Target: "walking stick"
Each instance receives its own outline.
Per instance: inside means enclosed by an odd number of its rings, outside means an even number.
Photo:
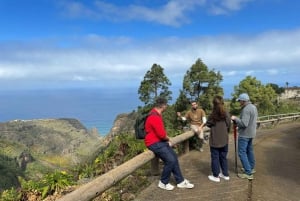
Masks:
[[[236,146],[237,142],[236,144],[237,140],[237,125],[235,121],[233,121],[233,125],[234,139],[235,156],[235,173],[238,174],[237,165],[237,144]]]

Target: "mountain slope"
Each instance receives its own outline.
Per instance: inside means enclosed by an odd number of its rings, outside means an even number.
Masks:
[[[103,146],[102,139],[97,132],[87,130],[77,119],[49,119],[27,120],[25,121],[19,120],[2,123],[0,123],[0,177],[0,190],[12,186],[16,186],[16,176],[23,176],[29,178],[34,178],[39,177],[43,174],[56,169],[64,169],[73,168],[80,164],[90,160]]]

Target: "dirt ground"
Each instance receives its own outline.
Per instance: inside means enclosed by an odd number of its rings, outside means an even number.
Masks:
[[[235,171],[235,160],[234,141],[232,135],[230,136],[228,160],[230,175],[230,181],[221,180],[221,182],[217,183],[209,181],[207,177],[210,173],[210,153],[207,143],[204,148],[204,152],[192,151],[180,157],[180,163],[182,171],[185,177],[195,184],[195,189],[180,189],[176,188],[172,191],[161,190],[156,186],[159,180],[159,176],[155,177],[153,183],[136,197],[135,201],[170,201],[192,201],[201,200],[224,201],[300,201],[300,121],[282,124],[270,129],[266,129],[258,130],[257,138],[255,140],[254,146],[256,161],[256,172],[253,181],[237,178]],[[238,156],[238,167],[241,167]],[[170,182],[175,185],[174,179]]]

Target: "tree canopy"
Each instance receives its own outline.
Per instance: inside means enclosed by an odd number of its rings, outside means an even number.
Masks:
[[[159,65],[157,64],[153,64],[150,70],[146,72],[146,73],[143,80],[142,81],[138,91],[139,97],[140,100],[145,103],[145,106],[148,106],[154,103],[155,99],[158,97],[162,97],[168,99],[166,100],[170,100],[172,99],[171,95],[172,93],[169,89],[169,85],[170,87],[171,83],[164,73],[164,69]]]
[[[212,101],[215,95],[224,96],[223,89],[220,84],[223,79],[223,77],[220,72],[213,69],[210,69],[203,63],[201,59],[197,59],[195,63],[187,70],[184,76],[181,89],[175,103],[167,108],[167,111],[163,114],[166,127],[170,129],[178,130],[176,129],[183,126],[178,123],[176,112],[182,112],[187,111],[190,107],[190,100],[196,100],[208,115],[212,109]],[[278,87],[278,85],[270,83],[265,85],[255,78],[256,77],[247,76],[236,85],[232,94],[232,101],[225,103],[229,108],[231,114],[237,115],[240,114],[240,105],[236,100],[240,93],[248,93],[250,97],[250,101],[256,105],[260,116],[273,114],[279,112],[294,111],[295,106],[278,101],[278,95],[282,92],[283,88]],[[172,92],[168,89],[171,83],[164,73],[164,69],[158,64],[153,64],[150,70],[147,71],[140,85],[138,92],[140,100],[146,104],[142,108],[141,106],[139,112],[148,112],[153,106],[154,101],[158,97],[163,97],[170,101]]]
[[[214,69],[210,70],[208,68],[202,61],[201,59],[197,59],[196,61],[190,68],[186,73],[183,80],[183,92],[187,98],[191,100],[195,100],[200,103],[203,109],[207,110],[211,110],[212,106],[212,100],[215,95],[219,95],[223,96],[223,90],[220,86],[220,82],[223,80],[222,76],[220,72],[215,72]]]
[[[279,87],[277,84],[271,83],[266,84],[273,88],[277,95],[278,94],[279,95],[283,93],[285,89],[283,88],[285,87]]]
[[[232,115],[233,114],[238,114],[240,110],[240,106],[238,102],[236,100],[240,93],[246,93],[250,96],[250,101],[257,106],[259,114],[260,115],[272,114],[274,113],[276,109],[275,104],[277,99],[277,95],[274,90],[270,85],[264,85],[258,80],[254,77],[248,76],[245,79],[240,82],[238,86],[234,86],[234,89],[233,98],[230,105]]]

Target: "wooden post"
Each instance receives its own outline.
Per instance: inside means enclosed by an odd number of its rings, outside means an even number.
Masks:
[[[159,159],[160,158],[156,157],[152,159],[151,162],[151,174],[154,176],[156,176],[160,174],[159,167]]]
[[[189,152],[190,149],[189,144],[189,140],[185,140],[183,143],[184,152],[185,154]]]

